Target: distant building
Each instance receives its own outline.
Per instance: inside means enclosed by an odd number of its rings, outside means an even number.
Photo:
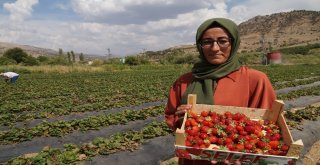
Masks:
[[[124,64],[125,62],[125,58],[120,58],[120,62]]]
[[[267,64],[278,64],[282,63],[282,57],[281,52],[270,52],[268,53],[267,54]]]

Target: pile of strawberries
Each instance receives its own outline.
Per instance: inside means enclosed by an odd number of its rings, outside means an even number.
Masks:
[[[248,117],[241,113],[235,113],[235,114],[228,112],[221,114],[211,111],[202,111],[200,115],[190,111],[186,113],[188,116],[185,122],[185,129],[187,137],[185,142],[186,146],[198,148],[208,148],[212,143],[220,147],[217,149],[250,153],[277,155],[285,156],[289,148],[289,146],[283,143],[279,127],[277,124],[271,121],[264,120],[250,120]]]

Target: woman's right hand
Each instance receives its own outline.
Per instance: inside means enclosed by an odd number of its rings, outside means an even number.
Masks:
[[[178,118],[178,122],[181,122],[182,123],[184,118],[184,114],[188,111],[191,110],[192,106],[193,105],[189,105],[185,104],[184,105],[180,105],[177,109],[177,111],[175,113],[176,117],[177,115],[179,119]]]
[[[217,162],[219,161],[213,161],[215,160],[211,161],[211,164],[214,165],[231,165],[231,164],[228,160]],[[234,163],[234,165],[241,165],[241,162],[238,160],[237,159]]]

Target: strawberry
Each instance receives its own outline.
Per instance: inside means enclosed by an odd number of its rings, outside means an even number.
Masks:
[[[202,123],[203,126],[208,126],[209,128],[210,124],[210,121],[206,120],[205,119]]]
[[[243,114],[239,113],[233,114],[229,112],[225,112],[224,114],[217,114],[216,112],[208,111],[202,111],[199,116],[192,112],[188,112],[188,117],[185,123],[186,140],[185,143],[186,146],[190,146],[194,148],[208,148],[212,144],[216,144],[220,145],[220,149],[227,149],[231,151],[236,151],[252,153],[266,154],[277,155],[281,155],[285,156],[288,151],[289,147],[283,143],[279,127],[275,122],[266,120],[251,120]]]
[[[245,149],[251,150],[253,147],[253,145],[249,143],[245,143],[244,146]]]
[[[200,133],[200,138],[203,139],[207,139],[208,137],[209,136],[205,133]]]
[[[208,134],[212,133],[211,132],[211,128],[207,126],[203,126],[200,128],[201,132]]]
[[[232,144],[233,142],[233,140],[232,139],[227,137],[226,139],[225,137],[224,143],[227,144]]]
[[[289,150],[289,146],[284,144],[285,145],[282,145],[280,149],[283,151],[288,151]]]
[[[209,116],[209,111],[202,111],[201,114],[201,116],[205,117]]]
[[[222,138],[218,138],[217,141],[218,144],[220,145],[224,145],[224,139]]]
[[[257,147],[261,149],[264,149],[266,147],[266,143],[260,140],[257,142]]]
[[[278,149],[279,147],[279,141],[275,140],[274,141],[270,141],[269,144],[272,149]]]
[[[276,133],[272,136],[271,136],[270,140],[280,140],[281,139],[281,135],[278,133]]]
[[[212,135],[212,136],[209,137],[209,141],[213,144],[215,144],[217,141],[218,140],[217,137]]]
[[[242,131],[244,131],[244,127],[240,125],[237,125],[236,128],[239,132]]]
[[[235,147],[236,150],[239,151],[243,151],[244,149],[244,144],[236,144]]]

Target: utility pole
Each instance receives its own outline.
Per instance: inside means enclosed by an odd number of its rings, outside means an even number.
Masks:
[[[108,52],[108,53],[107,55],[109,60],[111,57],[111,51],[109,47],[107,50]]]
[[[267,64],[266,49],[265,48],[265,38],[264,33],[261,33],[260,39],[260,43],[262,55],[262,64],[268,65]]]

